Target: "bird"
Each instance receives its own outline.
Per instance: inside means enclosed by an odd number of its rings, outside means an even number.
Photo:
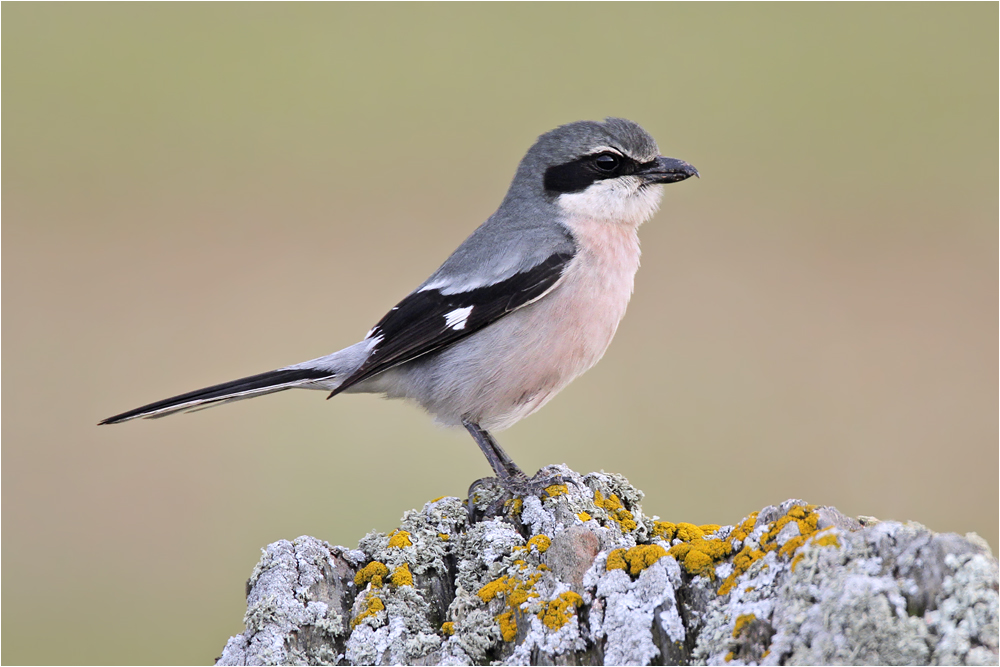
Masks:
[[[569,383],[598,362],[608,348],[630,300],[640,259],[638,228],[658,210],[664,185],[701,175],[696,168],[682,160],[661,156],[654,138],[634,121],[612,117],[603,120],[567,123],[539,136],[524,156],[499,207],[428,278],[377,322],[361,341],[326,356],[171,397],[104,419],[100,424],[115,424],[139,418],[156,418],[295,388],[327,391],[329,399],[341,393],[368,393],[415,402],[445,426],[464,427],[484,454],[501,486],[512,494],[538,493],[551,481],[540,473],[528,478],[492,436],[538,410]]]

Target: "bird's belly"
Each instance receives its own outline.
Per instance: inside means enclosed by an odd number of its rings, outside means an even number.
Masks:
[[[457,425],[467,418],[488,430],[503,430],[537,410],[576,377],[596,364],[608,347],[628,304],[638,263],[638,244],[633,241],[624,248],[625,257],[613,255],[588,256],[585,250],[568,268],[560,284],[543,298],[514,312],[446,349],[412,361],[386,373],[373,388],[391,396],[414,399],[444,424]]]
[[[612,300],[606,295],[578,291],[553,295],[555,301],[545,305],[548,309],[528,307],[513,314],[496,329],[486,331],[482,343],[491,353],[480,359],[478,350],[472,350],[467,360],[477,371],[465,403],[471,418],[488,430],[502,430],[539,409],[574,379],[597,363],[608,348],[624,311],[628,298]],[[470,349],[476,343],[470,340]]]

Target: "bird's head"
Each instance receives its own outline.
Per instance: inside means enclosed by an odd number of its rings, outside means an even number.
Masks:
[[[681,160],[660,156],[656,141],[635,122],[619,118],[608,118],[603,122],[581,121],[561,126],[539,137],[522,160],[508,197],[540,196],[558,205],[564,214],[633,225],[640,225],[655,212],[662,194],[661,184],[678,182],[699,174],[693,166]]]

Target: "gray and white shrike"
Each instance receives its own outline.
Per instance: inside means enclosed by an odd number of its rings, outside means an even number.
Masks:
[[[638,227],[655,213],[662,195],[662,185],[699,175],[687,162],[660,156],[655,140],[635,122],[611,117],[603,122],[582,121],[565,125],[540,136],[522,160],[498,210],[466,239],[426,281],[395,306],[357,343],[327,356],[165,399],[106,419],[101,424],[156,417],[295,388],[324,390],[333,396],[342,392],[372,393],[413,400],[447,426],[464,425],[480,447],[503,486],[513,493],[536,492],[545,480],[528,479],[488,432],[507,428],[540,408],[576,377],[593,366],[603,356],[625,312],[639,264]]]

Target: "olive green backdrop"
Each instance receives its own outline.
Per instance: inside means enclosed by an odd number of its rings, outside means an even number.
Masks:
[[[305,534],[352,546],[368,529],[391,530],[403,511],[443,494],[460,495],[489,468],[467,434],[439,429],[416,408],[371,397],[292,392],[180,417],[97,428],[97,420],[155,399],[328,353],[355,341],[497,206],[522,154],[538,134],[564,122],[621,114],[644,125],[667,154],[695,163],[703,178],[667,187],[661,212],[641,230],[644,254],[630,310],[604,360],[536,415],[501,435],[501,443],[526,470],[562,461],[579,471],[618,471],[647,492],[645,511],[676,521],[728,523],[762,506],[796,496],[858,514],[921,522],[938,531],[979,531],[996,549],[998,520],[997,343],[997,5],[455,4],[4,4],[2,10],[3,174],[2,655],[4,663],[212,663],[229,636],[242,631],[243,584],[266,543]]]

